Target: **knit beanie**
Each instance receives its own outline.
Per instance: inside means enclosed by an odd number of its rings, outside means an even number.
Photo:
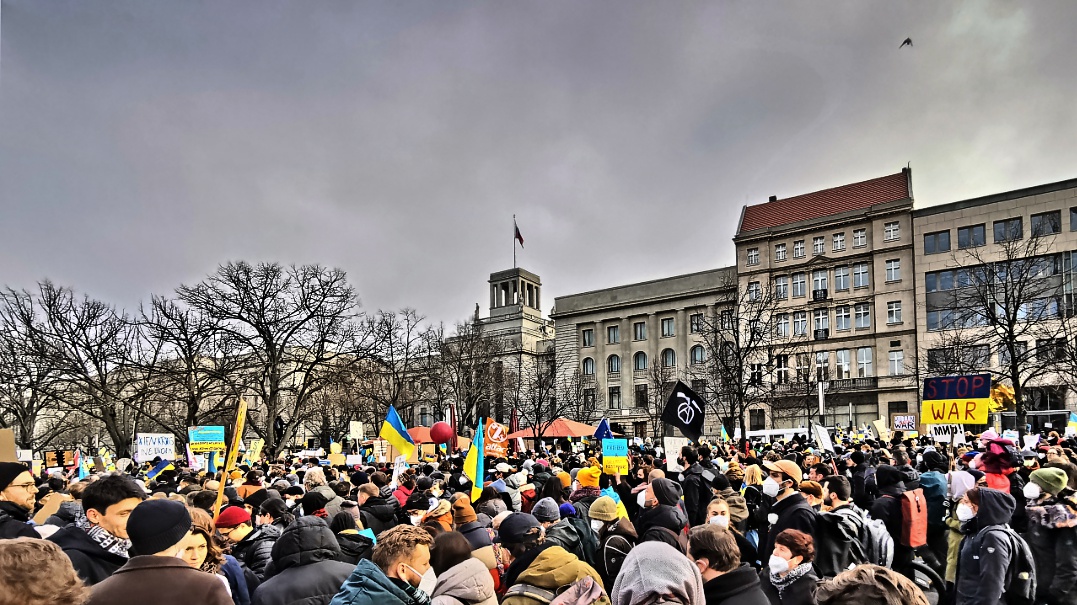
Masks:
[[[215,524],[218,529],[228,529],[236,527],[244,523],[250,523],[251,519],[250,515],[243,506],[230,506],[221,511]]]
[[[602,472],[600,468],[596,466],[580,469],[576,477],[581,487],[589,487],[596,488],[599,486],[599,482]]]
[[[166,550],[180,543],[192,528],[192,520],[186,506],[176,501],[165,499],[150,499],[142,502],[135,507],[128,518],[127,527],[128,538],[136,555],[152,555]]]
[[[1064,489],[1068,483],[1068,476],[1065,471],[1059,468],[1042,468],[1032,472],[1029,479],[1044,491],[1052,495],[1056,495]]]
[[[10,462],[0,462],[0,491],[5,489],[21,474],[25,472],[30,472],[30,470],[24,463]]]
[[[561,484],[562,488],[566,488],[570,487],[572,481],[571,477],[568,472],[561,471],[555,475],[559,480]]]
[[[569,502],[565,502],[559,506],[559,513],[561,518],[568,518],[576,516],[577,512],[573,504]]]
[[[590,518],[597,520],[609,522],[617,519],[617,510],[615,501],[610,496],[601,496],[590,506],[588,513]]]
[[[324,509],[329,502],[328,498],[318,492],[307,492],[300,500],[302,507],[303,514],[308,516],[313,515],[316,511]]]
[[[453,521],[455,525],[459,526],[463,524],[473,522],[477,520],[477,515],[467,497],[458,498],[452,505],[453,515]]]
[[[679,484],[667,478],[657,478],[651,481],[651,486],[657,500],[661,504],[669,506],[676,506],[680,501],[682,491]]]
[[[266,501],[269,497],[267,490],[262,488],[250,494],[244,499],[244,503],[251,506],[254,509],[258,509],[264,501]]]
[[[541,498],[533,507],[531,514],[541,522],[556,522],[560,520],[560,514],[556,501],[549,497]]]

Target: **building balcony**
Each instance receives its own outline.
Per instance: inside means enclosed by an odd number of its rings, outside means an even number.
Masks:
[[[608,372],[607,375],[607,380],[610,381],[616,381],[620,380],[621,373],[619,371],[615,372]]]
[[[823,329],[815,329],[813,332],[813,336],[814,340],[827,340],[830,335],[830,330],[825,328]]]
[[[642,379],[646,379],[648,376],[648,369],[634,369],[633,372],[633,378],[638,380]]]
[[[878,377],[864,377],[832,380],[822,382],[824,393],[843,393],[875,390],[878,386]],[[782,396],[796,395],[801,396],[814,396],[818,391],[818,383],[787,382],[785,383],[771,385],[772,394]]]
[[[582,382],[586,385],[594,385],[596,382],[596,376],[593,374],[582,374]]]

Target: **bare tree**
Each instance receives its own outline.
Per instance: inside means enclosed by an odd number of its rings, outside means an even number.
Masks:
[[[496,397],[503,385],[502,357],[505,351],[505,344],[501,338],[487,333],[481,321],[471,319],[456,325],[455,333],[436,344],[439,348],[436,380],[447,395],[451,405],[455,405],[458,424],[467,427],[477,426],[478,417],[490,417],[496,402]],[[436,329],[434,333],[443,333],[443,329]]]
[[[369,363],[362,364],[353,385],[360,397],[367,404],[363,408],[367,422],[377,423],[384,419],[389,406],[394,406],[407,424],[415,424],[414,404],[418,401],[420,395],[416,380],[426,356],[426,347],[428,343],[422,323],[424,318],[413,309],[406,308],[396,312],[379,310],[376,314],[365,318],[364,331],[371,340]]]

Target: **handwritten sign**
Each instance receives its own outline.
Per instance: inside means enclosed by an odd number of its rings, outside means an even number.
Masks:
[[[939,424],[935,425],[930,425],[930,433],[936,442],[957,445],[965,443],[963,426],[955,424]]]
[[[924,383],[923,400],[921,411],[921,422],[925,424],[987,424],[991,399],[991,380],[988,374],[967,375],[927,378]]]
[[[152,461],[155,457],[159,457],[164,460],[173,460],[176,458],[175,445],[175,437],[171,434],[147,433],[138,433],[136,436],[136,448],[135,457],[138,462],[143,462]]]
[[[916,415],[895,415],[893,418],[893,430],[900,430],[906,432],[918,430],[917,429]]]
[[[225,450],[225,430],[223,426],[197,426],[188,428],[188,436],[192,452],[197,453],[205,453]]]
[[[618,472],[623,476],[627,476],[629,468],[628,459],[628,443],[627,439],[602,439],[603,465],[603,472],[612,475]]]

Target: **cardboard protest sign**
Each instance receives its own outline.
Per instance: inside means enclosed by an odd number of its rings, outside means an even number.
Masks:
[[[629,468],[628,457],[628,444],[627,439],[602,439],[603,466],[603,472],[610,475],[613,475],[619,472],[622,476],[627,476]]]
[[[139,463],[143,462],[152,461],[155,457],[159,457],[164,460],[173,460],[176,458],[175,445],[175,438],[173,434],[150,433],[138,433],[136,436],[136,447],[135,458]]]
[[[965,375],[927,378],[924,382],[923,399],[921,410],[921,423],[926,424],[987,424],[989,410],[992,402],[990,375],[985,374]]]

